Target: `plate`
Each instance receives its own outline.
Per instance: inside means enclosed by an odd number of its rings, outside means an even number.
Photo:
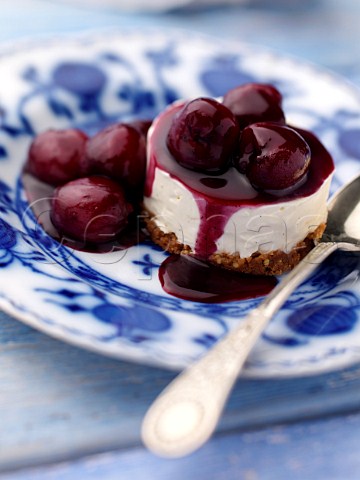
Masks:
[[[165,293],[158,280],[158,268],[166,255],[148,241],[120,253],[94,254],[74,251],[61,245],[45,234],[34,217],[24,194],[21,173],[29,144],[34,135],[44,129],[77,126],[91,133],[112,121],[153,117],[175,99],[204,95],[216,97],[238,84],[251,81],[269,82],[278,87],[284,96],[284,106],[289,122],[316,132],[335,157],[336,171],[332,186],[333,192],[360,169],[360,97],[358,91],[344,80],[304,62],[262,49],[185,32],[131,31],[94,33],[79,37],[62,37],[14,46],[2,51],[0,57],[1,92],[0,171],[0,307],[18,319],[58,339],[121,359],[174,369],[181,369],[196,359],[239,322],[260,300],[251,300],[211,305],[180,300]],[[359,256],[337,253],[321,266],[291,297],[257,343],[246,364],[245,375],[263,377],[313,374],[350,365],[360,360],[360,318]]]
[[[144,13],[145,12],[163,12],[181,9],[199,9],[220,4],[223,6],[225,4],[243,4],[249,3],[245,0],[176,0],[132,0],[132,2],[128,2],[127,0],[104,0],[99,4],[98,0],[67,0],[68,3],[88,8],[90,7],[94,8],[120,10],[132,12],[132,11]]]

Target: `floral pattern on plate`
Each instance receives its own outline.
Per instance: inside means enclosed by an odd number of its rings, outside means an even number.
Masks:
[[[260,300],[252,300],[211,305],[180,300],[163,292],[156,273],[166,254],[148,241],[124,251],[95,254],[74,251],[56,242],[43,231],[29,206],[22,184],[21,173],[29,144],[34,135],[44,129],[77,126],[91,133],[114,121],[153,117],[174,99],[201,96],[219,96],[238,84],[250,81],[272,82],[284,94],[284,107],[289,123],[313,130],[323,141],[334,156],[336,167],[332,192],[360,170],[360,94],[342,79],[300,61],[278,55],[263,49],[182,32],[127,31],[59,38],[15,47],[0,52],[0,74],[2,81],[0,98],[0,306],[9,313],[40,330],[68,342],[122,359],[177,369],[188,365],[235,325]],[[359,280],[360,258],[354,254],[336,253],[306,282],[294,293],[268,327],[249,357],[244,373],[253,376],[296,375],[318,373],[360,361],[360,293]]]

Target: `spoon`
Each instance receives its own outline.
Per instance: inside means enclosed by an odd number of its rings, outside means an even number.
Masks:
[[[272,317],[277,312],[297,286],[303,282],[312,271],[336,249],[351,251],[360,251],[360,174],[355,179],[339,190],[329,203],[329,213],[326,230],[321,240],[314,248],[235,329],[218,342],[211,350],[177,377],[158,397],[145,415],[142,427],[142,438],[144,443],[152,452],[165,457],[180,457],[191,453],[200,447],[209,439],[216,427],[229,394],[252,348]]]

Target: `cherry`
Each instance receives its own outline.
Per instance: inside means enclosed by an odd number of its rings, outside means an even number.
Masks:
[[[122,187],[117,183],[108,178],[99,176],[94,176],[77,179],[57,188],[52,201],[51,220],[60,233],[87,244],[101,244],[112,240],[126,227],[132,208],[126,201]]]
[[[250,125],[243,130],[240,141],[240,157],[234,162],[236,167],[241,173],[245,173],[254,187],[261,190],[284,190],[297,185],[304,177],[309,167],[311,156],[310,148],[302,136],[292,128],[285,126],[265,122],[261,122]]]
[[[218,173],[226,169],[238,139],[239,131],[234,115],[223,105],[215,100],[208,98],[198,98],[187,103],[174,117],[168,134],[167,143],[170,152],[174,158],[181,166],[193,170],[208,173]]]
[[[119,123],[107,127],[91,137],[87,143],[85,162],[85,170],[90,175],[95,174],[106,175],[116,181],[120,182],[128,192],[132,193],[137,192],[141,192],[145,177],[146,155],[146,139],[140,128],[124,123]]]
[[[80,177],[82,173],[81,166],[82,159],[84,155],[87,135],[78,129],[67,129],[63,130],[48,130],[41,133],[35,137],[30,146],[26,168],[32,174],[41,180],[56,186],[63,184],[76,178]]]
[[[285,124],[285,116],[281,107],[282,99],[281,93],[273,86],[268,84],[252,83],[247,83],[230,90],[224,95],[223,104],[232,111],[236,118],[241,129],[252,123],[263,121],[270,121],[281,124]]]
[[[152,124],[152,120],[144,120],[139,119],[141,120],[136,120],[129,122],[129,126],[130,125],[135,128],[136,128],[146,137],[147,134],[149,129]]]

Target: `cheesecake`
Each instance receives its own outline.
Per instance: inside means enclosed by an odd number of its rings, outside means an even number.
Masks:
[[[325,229],[327,217],[327,202],[334,165],[331,156],[319,139],[311,132],[287,125],[281,106],[281,94],[271,85],[247,84],[230,91],[220,100],[204,98],[176,102],[165,109],[154,121],[148,133],[146,175],[143,204],[147,229],[152,240],[169,253],[190,255],[221,267],[251,274],[278,275],[290,270],[310,251]]]

